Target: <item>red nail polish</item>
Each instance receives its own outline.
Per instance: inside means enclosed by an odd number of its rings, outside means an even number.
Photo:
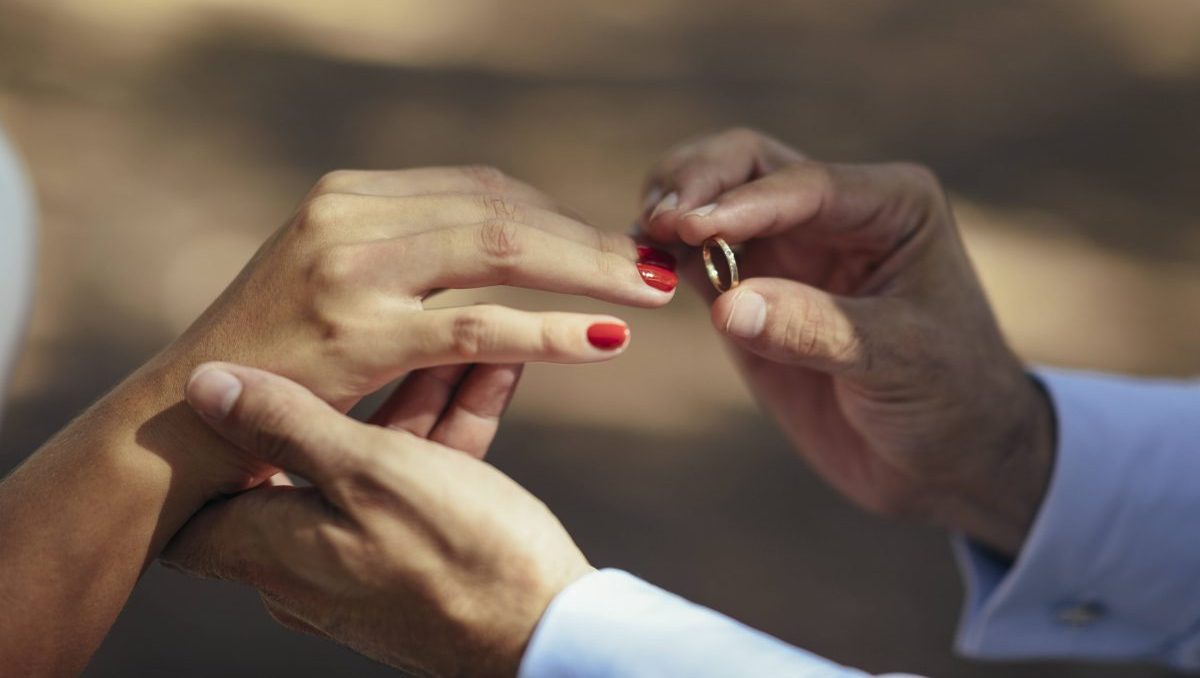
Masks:
[[[670,270],[653,264],[638,263],[637,267],[645,283],[657,289],[668,292],[674,290],[677,285],[678,281],[676,274]]]
[[[605,350],[611,350],[621,347],[628,341],[629,333],[628,327],[622,324],[612,323],[598,323],[592,325],[588,328],[587,335],[588,340],[594,347]]]
[[[638,245],[637,248],[638,259],[639,263],[650,264],[674,271],[677,265],[676,258],[670,253],[664,250],[654,247],[643,245]]]

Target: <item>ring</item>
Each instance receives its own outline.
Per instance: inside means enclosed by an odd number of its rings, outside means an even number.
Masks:
[[[719,237],[712,237],[703,242],[702,251],[705,268],[710,281],[719,293],[723,293],[738,286],[740,281],[736,259],[733,251],[725,240]],[[719,247],[726,260],[730,281],[728,287],[723,286],[720,273],[713,261],[712,252],[713,247]]]

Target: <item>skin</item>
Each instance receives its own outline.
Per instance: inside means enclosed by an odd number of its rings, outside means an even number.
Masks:
[[[37,621],[40,603],[61,604],[56,614],[76,613],[74,629],[39,627],[50,662],[70,630],[98,640],[137,576],[126,549],[152,558],[160,540],[217,489],[254,488],[201,511],[170,546],[168,561],[196,574],[246,581],[260,588],[272,614],[287,626],[329,637],[392,665],[436,675],[512,675],[545,605],[591,567],[544,506],[481,460],[516,377],[511,371],[415,372],[369,426],[340,414],[359,396],[409,369],[456,362],[519,362],[541,356],[566,362],[607,357],[562,350],[548,318],[534,331],[502,311],[464,321],[432,318],[418,303],[434,288],[506,282],[584,294],[647,307],[667,301],[637,280],[632,242],[613,243],[536,211],[539,234],[497,226],[493,215],[467,236],[422,246],[421,229],[444,214],[468,222],[496,206],[490,196],[455,203],[408,201],[419,217],[398,234],[393,202],[357,199],[397,183],[377,176],[353,198],[323,199],[274,239],[193,331],[131,382],[152,384],[160,404],[139,410],[138,389],[109,396],[110,418],[95,414],[0,490],[0,510],[18,510],[15,553],[45,552],[56,576],[20,571],[11,580],[43,585],[35,596],[10,586],[4,592]],[[696,246],[717,233],[741,248],[742,287],[712,298],[714,327],[729,337],[747,380],[805,458],[840,491],[869,509],[955,528],[1010,556],[1018,550],[1048,483],[1054,439],[1051,406],[1004,341],[966,256],[943,193],[930,172],[911,165],[837,165],[818,163],[754,132],[737,130],[683,146],[668,154],[650,176],[644,232],[663,243]],[[80,467],[82,451],[106,422],[127,437],[117,450],[157,454],[160,463],[128,463],[104,476],[104,466],[68,478],[83,500],[65,500],[67,518],[47,528],[46,516],[20,516],[21,504]],[[167,394],[183,382],[181,371],[212,358],[238,359],[292,378],[225,363],[200,367],[188,384],[188,401],[215,432],[207,454],[198,419]],[[408,257],[451,272],[440,277],[386,264]],[[573,260],[570,247],[540,248],[545,233],[592,248]],[[39,637],[14,626],[4,648],[36,647]],[[482,273],[471,267],[481,258],[438,259],[472,243],[481,245]],[[56,589],[71,576],[101,589],[64,596]],[[312,487],[289,488],[280,467],[308,479]],[[89,617],[69,608],[81,599],[100,610]],[[82,575],[126,567],[126,579]],[[118,481],[132,490],[115,499],[107,488]],[[692,277],[708,290],[691,252]],[[27,557],[0,562],[14,572]],[[521,258],[545,250],[554,261]],[[181,492],[199,477],[208,488]],[[564,346],[587,326],[573,325]]]
[[[1048,483],[1054,448],[1053,414],[1047,396],[1027,374],[1000,332],[960,239],[952,211],[934,174],[911,164],[832,164],[815,161],[756,131],[737,129],[686,143],[668,152],[649,173],[641,229],[659,243],[696,247],[717,234],[738,248],[742,285],[716,295],[693,252],[680,258],[693,263],[687,275],[712,302],[713,327],[729,339],[737,363],[759,401],[775,418],[802,457],[835,488],[861,506],[884,515],[921,520],[964,533],[1006,555],[1015,556],[1029,530]]]
[[[365,655],[420,675],[514,676],[532,631],[552,599],[570,583],[593,570],[558,521],[542,503],[482,459],[516,380],[512,373],[463,379],[456,391],[427,392],[421,399],[399,398],[419,407],[393,410],[386,406],[370,425],[350,420],[292,381],[265,372],[228,364],[201,367],[188,390],[188,400],[215,430],[252,455],[307,478],[311,488],[257,488],[203,511],[175,538],[164,556],[169,564],[201,576],[233,578],[258,586],[274,616],[290,627],[338,640]],[[235,377],[236,402],[230,407],[225,384],[213,387],[205,382],[216,370]],[[471,441],[459,450],[439,443],[448,440]]]
[[[738,247],[744,283],[726,294],[713,294],[694,250],[683,252],[692,280],[710,296],[714,327],[729,338],[737,361],[760,400],[812,466],[853,501],[882,514],[920,519],[963,532],[1009,556],[1017,552],[1048,484],[1054,439],[1050,404],[1007,345],[975,277],[941,188],[930,172],[912,165],[832,165],[813,161],[758,133],[737,130],[683,145],[667,154],[650,175],[641,223],[645,234],[665,244],[695,247],[717,233]],[[443,450],[427,458],[465,467],[413,466],[423,455],[391,469],[396,449],[421,442],[397,438],[299,406],[263,405],[269,416],[259,416],[243,395],[230,415],[208,415],[211,425],[247,450],[297,449],[314,458],[359,453],[347,469],[314,481],[305,528],[288,527],[290,494],[259,488],[203,511],[176,540],[167,556],[176,566],[201,575],[248,581],[262,589],[274,614],[290,626],[335,639],[394,666],[443,675],[513,675],[541,611],[566,584],[589,570],[558,524],[532,497],[468,455]],[[291,385],[263,375],[239,372],[249,390],[253,379],[264,403],[304,397]],[[307,536],[342,526],[345,515],[357,516],[337,540]],[[188,400],[202,412],[222,397],[201,398],[192,388]],[[439,426],[430,415],[422,426],[405,429],[418,439]],[[481,455],[490,436],[473,435],[473,454]],[[761,297],[761,307],[741,306],[750,293]],[[303,408],[302,420],[285,414]]]
[[[243,272],[183,336],[85,412],[0,484],[0,601],[0,665],[15,675],[72,675],[80,672],[119,612],[143,569],[196,510],[224,493],[283,481],[275,460],[238,447],[215,433],[181,399],[192,368],[211,360],[233,360],[286,375],[340,412],[397,377],[416,370],[382,417],[387,421],[421,410],[421,401],[461,387],[468,394],[505,374],[480,367],[457,377],[429,369],[450,364],[603,361],[623,349],[597,350],[586,341],[587,327],[596,322],[621,322],[611,316],[558,313],[526,313],[493,305],[425,311],[422,301],[435,290],[505,284],[577,294],[644,308],[665,304],[673,295],[645,284],[635,266],[636,246],[629,238],[602,233],[560,212],[544,194],[488,168],[434,168],[393,172],[334,172],[318,182],[291,219],[262,246]],[[489,437],[471,426],[471,410],[451,409],[429,437],[472,450]]]

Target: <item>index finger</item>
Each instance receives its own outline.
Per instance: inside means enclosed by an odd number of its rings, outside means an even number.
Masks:
[[[656,224],[658,215],[686,212],[708,203],[726,191],[770,173],[787,164],[798,162],[805,157],[779,141],[753,130],[736,128],[679,146],[666,154],[651,171],[646,183],[642,220],[648,234],[665,241],[675,240],[673,234],[661,224]]]
[[[802,229],[814,238],[832,238],[845,245],[887,249],[906,239],[934,212],[944,207],[945,199],[934,174],[919,166],[903,163],[859,165],[833,164],[804,161],[724,193],[712,203],[690,211],[661,214],[656,220],[660,228],[692,246],[698,246],[711,237],[720,236],[731,244],[778,234],[791,229]]]

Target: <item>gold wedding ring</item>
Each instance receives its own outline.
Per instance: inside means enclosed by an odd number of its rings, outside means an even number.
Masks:
[[[740,281],[737,264],[734,252],[725,240],[719,237],[712,237],[703,242],[702,251],[704,264],[708,278],[718,292],[723,293],[738,286]],[[727,287],[723,285],[721,275],[713,260],[712,252],[713,248],[719,248],[724,255],[729,273],[729,283]]]

